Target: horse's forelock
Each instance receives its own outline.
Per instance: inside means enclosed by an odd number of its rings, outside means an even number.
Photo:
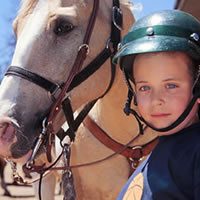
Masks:
[[[31,12],[34,8],[38,1],[39,0],[21,0],[21,4],[20,8],[18,12],[18,18],[26,16],[28,13],[32,13]]]
[[[40,0],[21,0],[21,4],[20,8],[18,12],[18,16],[17,16],[18,18],[26,16],[26,15],[31,13],[35,7],[36,5],[39,1]],[[68,6],[72,4],[75,4],[80,6],[80,7],[88,5],[86,4],[87,0],[60,0],[61,7],[62,6]]]
[[[25,16],[32,11],[39,0],[21,0],[21,7],[19,11],[19,17],[20,15]],[[132,3],[128,0],[120,0],[120,3],[127,6],[132,6]],[[78,4],[82,6],[87,4],[88,2],[88,0],[78,0],[77,3]],[[74,2],[77,0],[73,1],[75,0],[67,1],[61,0],[61,4],[65,2],[69,3],[70,2]]]

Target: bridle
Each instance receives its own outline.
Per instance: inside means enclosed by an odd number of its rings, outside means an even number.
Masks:
[[[83,64],[88,54],[89,50],[89,44],[95,23],[99,7],[99,0],[94,0],[93,8],[92,11],[83,41],[78,50],[77,56],[66,81],[61,85],[54,83],[43,77],[35,73],[23,68],[16,66],[10,66],[5,75],[13,75],[27,80],[43,88],[49,92],[55,100],[50,109],[48,116],[44,119],[42,123],[42,127],[43,127],[36,144],[33,150],[33,152],[26,166],[29,170],[34,168],[34,160],[37,153],[42,144],[47,140],[47,158],[50,163],[51,161],[51,146],[52,141],[51,139],[55,132],[53,128],[53,124],[54,120],[62,108],[64,112],[69,125],[68,133],[61,131],[57,134],[62,140],[66,134],[69,134],[71,139],[73,140],[75,136],[74,133],[77,129],[80,124],[96,102],[96,101],[107,93],[111,87],[114,80],[115,69],[113,63],[111,69],[112,73],[110,83],[104,94],[98,98],[90,102],[86,106],[80,113],[75,121],[73,118],[73,113],[70,102],[69,98],[65,98],[67,92],[71,91],[75,87],[77,86],[98,70],[103,63],[110,57],[112,57],[117,50],[117,46],[120,40],[120,35],[122,23],[122,13],[119,7],[119,0],[113,0],[111,34],[105,47],[97,56],[88,66],[81,70]],[[67,111],[71,111],[69,115]]]
[[[66,173],[68,178],[72,177],[69,174],[71,168],[92,165],[110,158],[120,153],[129,159],[132,158],[133,160],[129,162],[132,168],[136,168],[142,156],[147,155],[156,143],[144,145],[144,151],[142,146],[130,147],[128,146],[139,137],[137,136],[130,141],[125,145],[123,145],[107,139],[106,133],[96,125],[92,127],[95,123],[87,119],[86,116],[98,100],[104,96],[111,89],[115,76],[115,66],[112,62],[112,58],[117,51],[117,47],[121,39],[122,13],[119,7],[119,0],[113,0],[112,14],[111,33],[104,48],[96,57],[92,62],[83,69],[81,69],[89,51],[89,44],[92,33],[97,15],[99,6],[99,0],[94,0],[93,9],[89,21],[82,45],[80,45],[76,58],[68,77],[66,81],[61,85],[54,83],[39,75],[26,69],[16,66],[10,66],[5,75],[13,75],[27,80],[43,88],[49,92],[54,100],[54,102],[51,107],[48,116],[42,121],[42,130],[35,145],[31,156],[27,163],[23,167],[24,172],[28,175],[32,172],[37,172],[42,176],[47,170],[62,170]],[[81,165],[71,166],[69,164],[70,157],[69,152],[69,144],[62,144],[62,140],[67,136],[69,136],[71,141],[74,141],[76,131],[85,118],[84,126],[91,124],[91,126],[86,128],[92,132],[96,132],[95,137],[101,141],[102,133],[108,142],[101,142],[106,146],[110,148],[109,142],[111,142],[112,149],[115,153],[105,158],[89,163]],[[102,95],[88,103],[81,111],[78,116],[74,120],[73,112],[70,100],[65,94],[83,82],[100,68],[108,58],[111,58],[111,78],[108,87]],[[51,154],[52,138],[55,134],[60,138],[63,151],[58,157],[53,164],[48,167],[43,166],[36,166],[34,163],[35,158],[41,146],[42,145],[46,144],[46,153],[48,161],[51,162]],[[53,128],[53,124],[54,120],[62,108],[69,126],[66,132],[61,128],[56,134]],[[67,164],[63,167],[54,167],[54,166],[63,154]],[[16,181],[24,183],[20,176],[15,171],[16,177]],[[137,164],[134,166],[131,164]]]

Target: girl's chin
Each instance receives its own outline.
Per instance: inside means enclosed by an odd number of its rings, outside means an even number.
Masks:
[[[156,129],[162,129],[167,127],[171,125],[169,122],[168,124],[165,122],[161,123],[163,122],[156,123],[158,122],[151,123],[153,122],[147,122],[150,126]]]
[[[149,125],[156,129],[161,129],[169,127],[171,124],[161,123],[149,123]],[[176,127],[171,130],[165,132],[161,132],[157,131],[158,136],[169,135],[176,133],[177,131]]]

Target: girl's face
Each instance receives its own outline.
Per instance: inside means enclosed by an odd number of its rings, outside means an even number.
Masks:
[[[152,53],[137,55],[135,59],[133,71],[135,83],[135,88],[137,99],[138,109],[142,117],[151,125],[156,128],[164,128],[172,124],[183,112],[189,103],[192,97],[192,93],[193,81],[189,69],[190,61],[186,54],[179,52],[162,52],[160,53]],[[198,109],[198,104],[200,100],[198,99],[189,115],[187,117],[182,123],[175,128],[167,132],[160,132],[160,135],[165,135],[174,133],[196,122],[198,119],[197,113]]]

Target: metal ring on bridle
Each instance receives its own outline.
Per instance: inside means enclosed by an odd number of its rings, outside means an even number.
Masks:
[[[114,49],[113,44],[110,37],[109,39],[108,37],[106,44],[106,49],[108,49],[112,52],[114,52]]]
[[[142,151],[143,147],[141,146],[133,146],[132,148],[133,150],[137,150],[138,149],[140,153],[139,160],[143,157],[143,152]],[[130,157],[129,160],[134,161],[134,159]]]
[[[129,157],[129,159],[131,162],[131,167],[134,169],[136,169],[138,166],[143,157],[142,146],[135,146],[131,148],[134,150],[135,150],[139,149],[140,151],[140,156],[137,158],[135,158]]]
[[[87,50],[86,55],[88,55],[90,51],[89,46],[88,44],[83,44],[79,46],[78,50],[79,52],[82,48],[86,48]]]

